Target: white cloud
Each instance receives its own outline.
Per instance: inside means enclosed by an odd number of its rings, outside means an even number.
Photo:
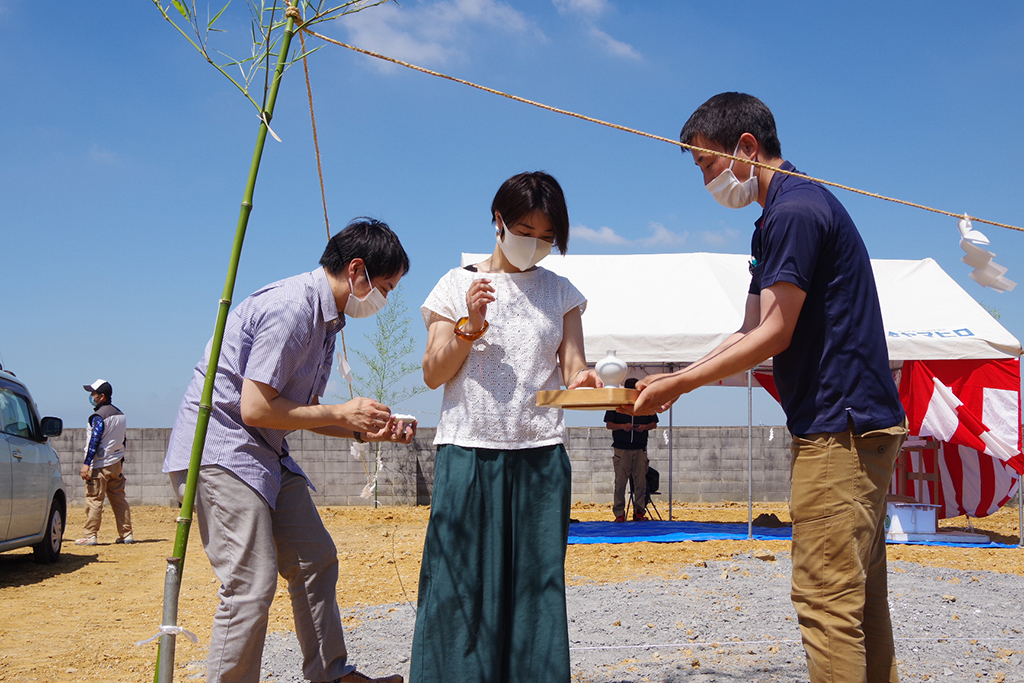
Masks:
[[[702,231],[700,235],[702,242],[709,245],[719,247],[733,243],[737,238],[741,236],[741,232],[734,228],[727,227],[716,231]]]
[[[594,230],[582,225],[578,225],[571,228],[571,234],[574,239],[580,239],[587,242],[605,245],[632,245],[638,247],[676,247],[684,245],[687,241],[689,236],[689,232],[676,233],[669,230],[662,224],[658,222],[652,222],[649,226],[651,232],[650,236],[632,240],[620,235],[607,225]]]
[[[118,154],[112,151],[102,147],[98,143],[93,143],[90,148],[88,153],[90,158],[95,162],[106,165],[115,165],[121,162]]]
[[[604,226],[595,230],[579,224],[571,229],[571,234],[573,238],[577,238],[587,242],[602,244],[625,244],[630,241],[617,234],[611,227]]]
[[[554,5],[561,15],[574,15],[578,17],[589,38],[611,57],[635,60],[643,59],[641,54],[629,44],[616,39],[596,26],[596,20],[610,10],[612,6],[609,0],[553,0]]]
[[[632,46],[626,43],[616,40],[606,33],[595,27],[591,27],[589,31],[590,36],[609,54],[616,57],[621,57],[636,60],[642,59],[641,54],[635,50]]]
[[[424,65],[442,64],[462,55],[461,47],[469,38],[469,31],[479,25],[507,32],[524,33],[533,30],[542,35],[526,17],[509,5],[493,0],[442,0],[434,3],[421,3],[407,9],[390,3],[370,10],[346,16],[341,21],[348,33],[350,42],[358,46],[406,61]],[[374,66],[389,71],[392,65],[377,61]]]
[[[560,13],[567,14],[572,13],[590,17],[595,17],[599,16],[609,9],[610,6],[607,0],[553,0],[554,5]]]
[[[662,224],[658,222],[652,222],[649,226],[652,232],[651,236],[636,241],[641,245],[649,247],[658,247],[681,246],[687,242],[688,236],[688,232],[676,233],[669,230]]]

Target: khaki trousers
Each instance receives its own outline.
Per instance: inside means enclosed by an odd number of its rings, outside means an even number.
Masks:
[[[195,503],[196,517],[202,541],[215,575],[221,582],[207,659],[207,683],[258,683],[271,605],[276,591],[278,574],[287,581],[296,633],[303,659],[303,676],[309,681],[333,681],[356,668],[347,664],[347,654],[336,593],[339,574],[336,548],[316,509],[305,478],[282,468],[282,486],[273,510],[259,494],[234,474],[218,465],[200,467]],[[180,501],[184,493],[186,471],[169,473]]]
[[[649,463],[646,449],[625,449],[613,447],[613,464],[614,478],[613,501],[613,514],[617,517],[624,516],[626,501],[625,492],[630,476],[633,480],[633,499],[634,515],[646,513],[647,487],[646,479]]]
[[[125,478],[122,473],[122,461],[120,460],[114,464],[104,468],[91,470],[90,477],[86,482],[86,520],[84,531],[84,538],[97,536],[101,525],[104,499],[108,497],[115,517],[119,538],[132,533],[131,516],[125,493]]]
[[[905,424],[857,435],[851,431],[794,436],[791,448],[792,484],[790,509],[793,521],[793,543],[792,600],[797,611],[811,683],[894,683],[898,680],[888,602],[884,525],[886,497],[895,461],[907,433]]]

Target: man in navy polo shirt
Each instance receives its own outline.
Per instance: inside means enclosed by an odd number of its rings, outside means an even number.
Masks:
[[[650,413],[695,388],[744,371],[773,356],[774,378],[793,438],[790,511],[793,521],[792,599],[798,614],[811,682],[893,682],[898,681],[887,595],[884,531],[885,498],[896,458],[906,434],[905,417],[890,369],[876,288],[867,251],[854,223],[840,202],[822,185],[778,171],[797,172],[793,165],[783,160],[772,113],[758,98],[740,93],[724,93],[711,98],[694,112],[681,131],[681,142],[738,157],[739,161],[692,149],[706,187],[725,207],[741,208],[755,201],[764,207],[752,237],[751,280],[742,327],[701,360],[676,373],[651,376],[640,382],[635,414]]]

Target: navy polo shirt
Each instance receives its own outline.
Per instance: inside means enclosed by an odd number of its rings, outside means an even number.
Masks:
[[[751,295],[782,281],[794,284],[807,294],[788,348],[773,358],[774,377],[790,431],[796,435],[846,431],[850,419],[856,434],[891,427],[903,421],[904,413],[890,369],[878,296],[867,250],[848,212],[824,186],[799,177],[777,173],[771,178],[764,209],[752,237]],[[795,171],[794,165],[784,161],[781,169]]]

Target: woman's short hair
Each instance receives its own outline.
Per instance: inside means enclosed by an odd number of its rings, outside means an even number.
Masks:
[[[505,181],[496,193],[491,206],[491,218],[493,223],[495,214],[500,214],[506,225],[512,226],[534,211],[542,211],[550,221],[554,232],[554,242],[560,253],[565,254],[567,250],[569,231],[569,223],[567,207],[562,189],[554,177],[542,171],[519,173]]]
[[[341,276],[352,259],[361,257],[372,278],[389,278],[400,273],[404,276],[410,269],[409,259],[397,236],[386,223],[368,217],[361,217],[353,220],[330,239],[319,262],[332,275]]]

